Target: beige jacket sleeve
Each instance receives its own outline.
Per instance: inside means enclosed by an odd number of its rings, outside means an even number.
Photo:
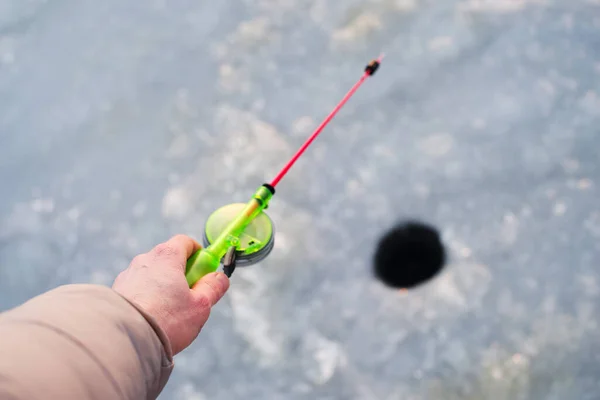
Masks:
[[[110,288],[93,285],[70,285],[61,287],[39,296],[16,308],[0,315],[0,400],[49,400],[53,399],[104,400],[120,399],[127,400],[155,399],[164,387],[173,369],[173,358],[168,339],[151,318],[143,313]]]

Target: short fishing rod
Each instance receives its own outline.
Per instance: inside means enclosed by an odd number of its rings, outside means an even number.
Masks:
[[[195,253],[188,259],[186,269],[186,278],[190,288],[204,276],[218,270],[222,263],[224,273],[230,277],[236,266],[243,266],[252,265],[265,259],[270,253],[274,246],[274,224],[268,215],[264,212],[275,193],[275,188],[311,144],[321,133],[339,111],[367,79],[375,74],[379,67],[383,56],[373,60],[365,67],[363,75],[354,85],[270,183],[266,183],[259,187],[247,204],[237,203],[225,206],[215,211],[208,219],[204,228],[203,243],[204,247]]]

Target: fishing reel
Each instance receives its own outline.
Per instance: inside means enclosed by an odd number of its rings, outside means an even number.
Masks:
[[[236,267],[247,267],[258,263],[264,260],[271,252],[274,247],[275,241],[275,233],[274,224],[271,218],[262,210],[245,228],[238,237],[233,238],[231,245],[228,252],[223,259],[222,263],[224,271],[227,275],[231,275]],[[222,207],[213,212],[209,217],[205,225],[202,240],[204,248],[208,247],[215,242],[246,207],[246,203],[234,203]]]

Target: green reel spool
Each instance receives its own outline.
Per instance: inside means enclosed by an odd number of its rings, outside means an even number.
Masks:
[[[274,247],[274,225],[271,219],[266,213],[261,211],[248,225],[235,241],[236,250],[236,266],[240,267],[253,265],[265,259],[271,252]],[[220,208],[211,214],[206,223],[204,229],[203,240],[203,246],[207,247],[215,242],[215,241],[229,225],[244,209],[247,205],[243,203],[234,203]]]

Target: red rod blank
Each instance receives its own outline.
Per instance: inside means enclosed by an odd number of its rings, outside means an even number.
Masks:
[[[274,189],[282,179],[310,145],[319,135],[344,105],[355,93],[369,76],[373,75],[380,63],[382,57],[381,55],[378,59],[372,62],[367,67],[363,75],[346,94],[333,110],[317,128],[308,139],[271,182],[271,185]]]

